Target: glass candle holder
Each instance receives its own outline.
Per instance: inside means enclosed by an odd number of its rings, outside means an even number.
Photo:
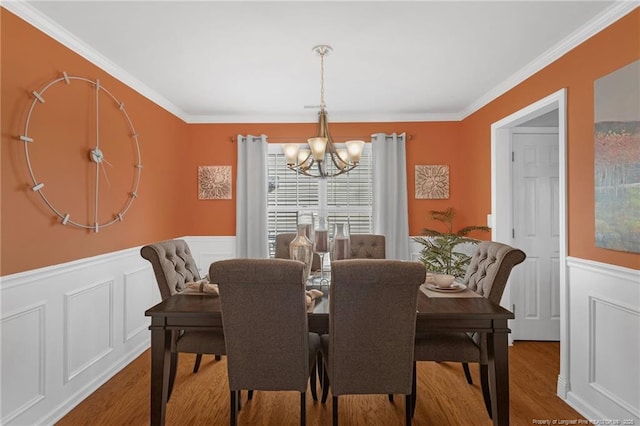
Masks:
[[[314,232],[314,251],[319,255],[321,260],[320,263],[321,273],[320,271],[321,284],[329,281],[325,279],[325,272],[324,268],[325,260],[325,256],[330,250],[328,225],[326,216],[322,215],[318,215]]]

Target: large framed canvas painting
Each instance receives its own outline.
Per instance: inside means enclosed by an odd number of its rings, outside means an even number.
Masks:
[[[640,253],[640,59],[611,73],[595,81],[594,89],[595,109],[595,144],[594,148],[595,186],[595,243],[597,247],[628,252]]]

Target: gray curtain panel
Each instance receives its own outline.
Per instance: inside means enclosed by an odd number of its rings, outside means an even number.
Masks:
[[[237,140],[238,149],[236,199],[236,257],[241,258],[268,258],[267,198],[268,186],[267,140],[265,135],[257,136],[250,135],[246,136],[238,135]]]
[[[372,218],[373,222],[373,233],[384,235],[386,240],[386,259],[410,260],[409,247],[408,208],[406,162],[406,152],[405,148],[406,138],[404,133],[399,135],[395,133],[389,135],[381,133],[373,135],[372,144],[373,194]]]

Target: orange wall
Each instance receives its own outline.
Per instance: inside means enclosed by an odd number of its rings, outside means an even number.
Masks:
[[[357,137],[368,141],[372,133],[406,132],[412,139],[407,142],[407,159],[409,203],[409,218],[410,234],[417,235],[426,224],[427,211],[434,209],[443,209],[451,205],[459,209],[459,222],[462,226],[471,214],[465,203],[467,187],[466,180],[473,178],[468,173],[465,165],[466,160],[458,155],[462,143],[459,122],[434,122],[416,123],[330,123],[332,137],[337,140]],[[267,135],[271,141],[276,140],[280,142],[297,137],[296,141],[316,132],[317,124],[201,124],[189,126],[189,151],[191,155],[189,163],[185,165],[190,182],[186,185],[190,194],[183,208],[191,213],[186,234],[191,235],[235,235],[235,200],[197,200],[197,167],[207,165],[233,165],[233,180],[235,185],[236,144],[230,141],[239,134]],[[414,177],[414,166],[421,164],[446,164],[450,166],[451,181],[450,200],[417,200],[413,199]],[[479,223],[484,224],[486,219]]]
[[[317,124],[186,124],[4,9],[0,8],[1,25],[1,159],[2,171],[0,276],[137,246],[150,242],[182,235],[210,235],[231,236],[235,234],[235,200],[197,200],[197,167],[203,165],[232,165],[235,179],[236,145],[230,141],[239,134],[266,134],[273,140],[312,134]],[[367,137],[376,132],[405,132],[412,137],[407,146],[410,233],[415,236],[425,224],[427,211],[453,206],[457,209],[459,225],[484,224],[491,205],[490,182],[490,124],[563,87],[568,87],[569,184],[569,255],[635,268],[639,268],[640,256],[595,248],[593,238],[593,80],[640,57],[638,46],[640,11],[632,13],[461,122],[387,123],[330,123],[334,139],[355,136]],[[57,224],[38,196],[30,191],[22,143],[15,138],[23,131],[30,92],[59,75],[62,71],[99,80],[125,104],[138,132],[144,165],[139,196],[123,222],[94,233]],[[449,200],[413,200],[414,168],[416,164],[449,164],[451,178]],[[51,164],[48,176],[65,175],[59,164]],[[55,156],[57,146],[51,146],[51,157]],[[71,141],[60,140],[55,143],[67,144]]]
[[[563,88],[567,88],[568,184],[568,255],[636,269],[640,269],[640,255],[631,253],[595,248],[594,189],[594,81],[611,72],[640,58],[640,8],[631,13],[566,54],[556,61],[470,116],[462,122],[462,127],[465,155],[475,160],[471,163],[476,189],[469,197],[470,209],[478,214],[491,211],[490,168],[490,128],[491,124]]]
[[[115,251],[152,241],[181,235],[182,231],[179,207],[186,196],[182,191],[186,177],[180,165],[182,157],[186,157],[178,142],[183,141],[186,124],[68,49],[4,9],[0,7],[1,37],[1,223],[1,275],[9,274]],[[120,100],[124,102],[139,137],[143,164],[142,177],[139,189],[140,196],[133,204],[123,222],[104,229],[97,233],[56,223],[55,216],[44,204],[38,195],[30,190],[31,182],[25,160],[23,143],[16,138],[23,133],[32,91],[41,89],[44,84],[62,75],[63,70],[70,75],[97,79]],[[62,153],[71,150],[78,151],[78,141],[60,137],[55,129],[61,124],[44,118],[37,122],[48,130],[47,141],[38,145],[38,149],[47,160],[38,164],[36,177],[50,183],[62,178],[72,169],[70,162]],[[74,185],[79,192],[67,191],[61,207],[73,210],[84,208],[86,189],[92,177],[79,172],[69,186]],[[82,150],[83,160],[88,158],[88,150]]]

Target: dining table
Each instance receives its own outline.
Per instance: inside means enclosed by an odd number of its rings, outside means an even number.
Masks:
[[[416,324],[416,333],[439,332],[477,332],[486,333],[489,364],[489,381],[494,425],[509,426],[509,377],[508,354],[508,320],[515,318],[512,312],[467,289],[461,292],[449,293],[435,291],[424,283],[418,292]],[[216,295],[196,293],[186,294],[178,293],[164,300],[146,311],[145,315],[151,317],[151,339],[150,422],[153,426],[164,425],[168,392],[171,340],[172,330],[222,330],[222,320],[220,300]],[[314,286],[320,289],[324,295],[313,300],[308,309],[308,331],[323,334],[329,333],[329,305],[330,285]]]

